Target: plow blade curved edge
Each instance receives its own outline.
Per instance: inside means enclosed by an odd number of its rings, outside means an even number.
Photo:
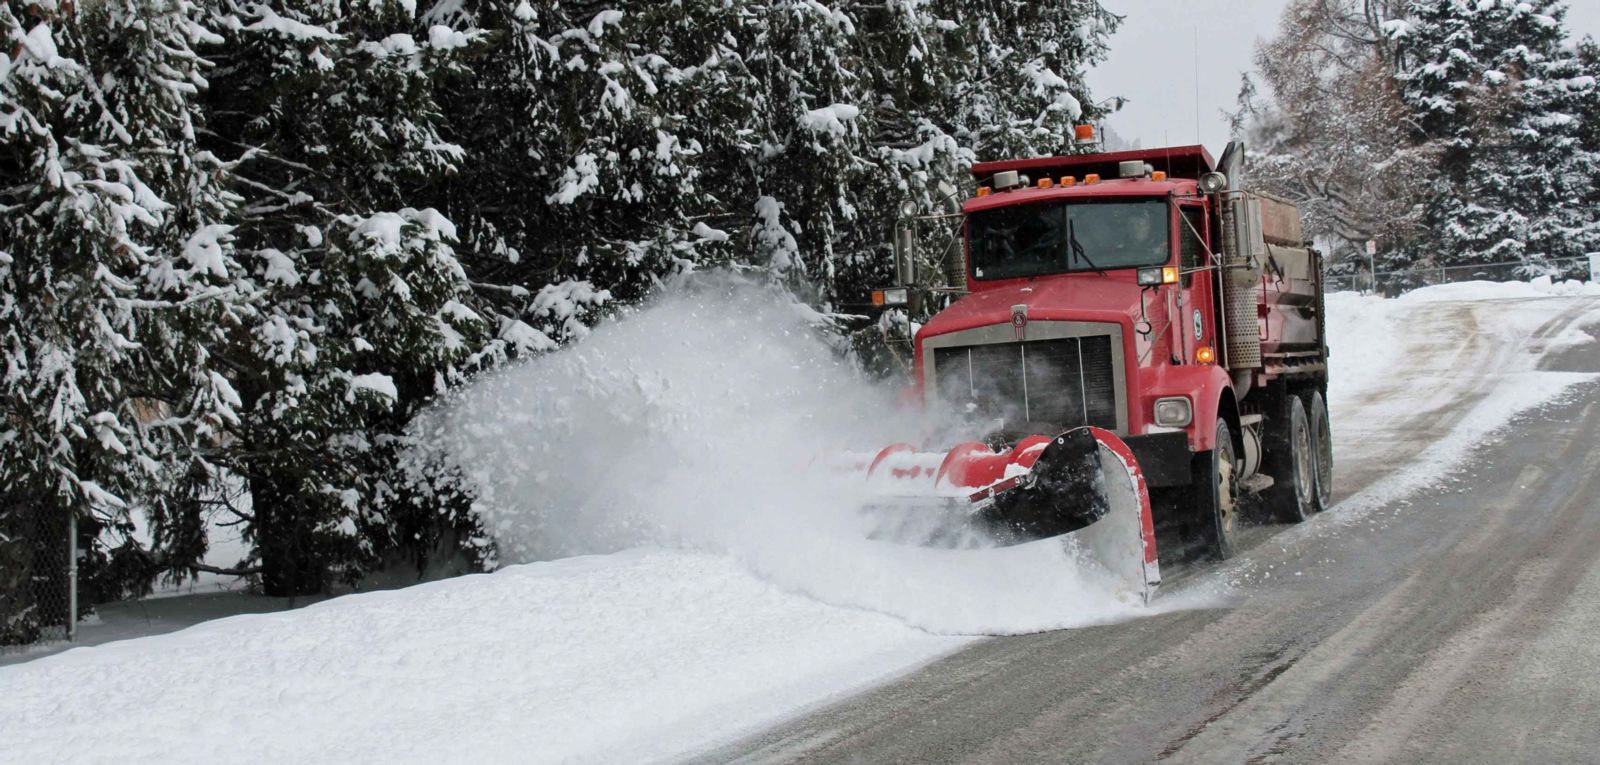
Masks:
[[[855,461],[882,493],[864,509],[873,521],[873,537],[929,546],[1014,545],[1059,537],[1073,559],[1090,575],[1109,580],[1113,590],[1148,602],[1160,580],[1148,489],[1130,448],[1112,432],[1096,427],[1079,427],[1054,436],[1032,435],[1005,451],[995,451],[978,442],[960,444],[946,452],[922,452],[907,444],[894,444],[873,455],[860,455]]]
[[[1148,602],[1161,581],[1147,486],[1129,447],[1113,433],[1096,427],[1081,427],[1052,438],[1027,474],[998,484],[974,496],[974,523],[998,543],[1010,545],[1059,535],[1074,558],[1087,567],[1100,569],[1116,588]]]

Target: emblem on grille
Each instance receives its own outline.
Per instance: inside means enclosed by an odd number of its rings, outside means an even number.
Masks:
[[[1015,338],[1020,341],[1025,339],[1026,331],[1028,308],[1027,304],[1018,304],[1011,307],[1011,323],[1014,330]]]

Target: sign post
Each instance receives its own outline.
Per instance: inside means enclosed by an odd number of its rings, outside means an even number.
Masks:
[[[1589,263],[1590,283],[1600,283],[1600,253],[1592,253],[1588,255]]]
[[[1377,244],[1375,240],[1368,239],[1365,244],[1367,253],[1369,260],[1369,268],[1370,290],[1372,294],[1376,294],[1376,280],[1375,261],[1374,257],[1377,250]]]

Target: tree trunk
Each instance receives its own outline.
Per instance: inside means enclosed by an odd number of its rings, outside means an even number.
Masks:
[[[278,477],[270,475],[250,477],[249,484],[252,497],[262,572],[261,577],[263,593],[269,596],[288,597],[318,594],[322,591],[324,579],[320,560],[316,550],[311,525],[305,517],[300,497]]]

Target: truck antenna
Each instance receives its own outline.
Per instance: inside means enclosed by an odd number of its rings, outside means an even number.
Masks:
[[[1196,128],[1196,144],[1201,144],[1200,95],[1200,86],[1198,44],[1198,28],[1195,24],[1192,28],[1194,44],[1193,50],[1194,96]]]

